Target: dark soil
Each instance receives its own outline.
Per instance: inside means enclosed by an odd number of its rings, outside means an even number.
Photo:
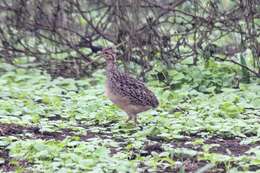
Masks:
[[[37,127],[27,127],[19,125],[11,124],[0,124],[0,136],[8,136],[10,135],[15,136],[19,136],[23,138],[23,139],[26,138],[26,133],[34,134],[32,136],[33,138],[49,140],[49,139],[53,139],[62,140],[68,136],[69,136],[73,135],[67,130],[65,130],[61,132],[40,132],[40,129]]]
[[[241,140],[239,139],[233,138],[224,139],[220,137],[214,137],[207,139],[203,142],[206,144],[216,144],[219,146],[212,147],[209,152],[216,153],[221,153],[219,154],[238,156],[243,155],[252,147],[255,145],[244,145],[240,144]],[[186,173],[190,173],[194,172],[198,169],[208,164],[206,161],[200,161],[196,159],[198,158],[192,158],[189,156],[186,157],[184,156],[180,157],[177,157],[173,159],[175,160],[179,160],[183,162],[183,166]],[[196,145],[192,144],[192,140],[193,141],[199,136],[192,136],[194,137],[189,137],[175,140],[170,142],[173,148],[187,148],[192,149],[198,151],[202,151],[202,144],[200,145]],[[164,151],[161,148],[161,143],[169,143],[168,140],[161,137],[156,136],[154,137],[148,137],[150,140],[158,142],[157,144],[149,146],[149,145],[144,147],[145,153],[146,154],[140,154],[144,156],[150,155],[152,151],[158,152],[159,153]],[[225,166],[221,164],[215,166],[212,170],[208,171],[208,173],[222,173],[226,172],[224,168]],[[179,172],[180,168],[181,167],[173,168],[161,168],[164,170],[158,172]],[[251,168],[249,169],[253,171],[257,169]]]
[[[210,150],[210,152],[214,152],[223,154],[227,155],[231,155],[238,156],[242,155],[250,149],[251,145],[241,145],[239,139],[224,139],[226,140],[219,138],[212,138],[210,139],[209,139],[204,143],[209,144],[217,144],[220,146],[212,147]]]
[[[73,130],[67,129],[63,129],[59,132],[41,132],[38,127],[28,127],[19,125],[11,124],[0,124],[0,136],[14,136],[18,137],[22,139],[38,139],[49,140],[53,139],[58,140],[62,140],[67,137],[74,136],[79,136],[81,141],[86,141],[91,138],[97,137],[102,138],[112,138],[117,141],[121,143],[120,148],[111,148],[111,155],[115,154],[121,150],[125,147],[127,139],[113,137],[113,134],[109,132],[103,133],[104,132],[95,133],[88,131],[86,135],[76,135]],[[187,148],[192,149],[198,151],[202,151],[202,145],[195,145],[191,143],[199,136],[188,137],[171,141],[168,139],[158,136],[148,136],[147,138],[151,142],[147,142],[143,147],[141,151],[134,148],[129,151],[129,160],[133,160],[138,156],[148,156],[152,154],[152,152],[160,153],[164,152],[162,145],[163,143],[167,144],[171,144],[172,148]],[[252,145],[241,145],[240,140],[235,138],[231,139],[224,139],[220,137],[212,137],[204,141],[205,144],[218,144],[218,146],[212,147],[209,152],[219,153],[227,155],[239,156],[245,154],[245,152],[249,150]],[[182,167],[186,173],[193,172],[202,167],[208,164],[206,161],[200,161],[195,157],[188,156],[186,157],[181,157],[173,156],[175,160],[179,160],[183,163]],[[15,170],[15,166],[23,167],[26,168],[31,164],[26,161],[19,161],[14,165],[10,158],[7,150],[0,148],[0,157],[6,160],[0,167],[0,169],[6,172]],[[164,167],[158,168],[158,172],[179,172],[182,166],[176,166],[174,167]],[[224,165],[216,165],[210,173],[216,172],[220,173],[225,172]],[[145,165],[141,163],[140,166],[145,169]]]
[[[51,140],[49,139],[61,140],[65,139],[67,137],[75,136],[79,136],[81,140],[85,141],[86,140],[90,138],[97,137],[106,138],[107,134],[108,135],[110,134],[100,133],[95,133],[88,131],[86,135],[78,135],[74,134],[74,131],[69,129],[61,129],[61,131],[59,132],[51,132],[43,131],[42,133],[38,127],[27,127],[19,125],[11,124],[0,124],[0,136],[15,136],[20,137],[23,139],[36,139]],[[31,136],[26,136],[28,133],[33,135]]]

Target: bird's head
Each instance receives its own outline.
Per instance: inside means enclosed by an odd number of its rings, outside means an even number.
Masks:
[[[114,48],[108,47],[110,48],[103,48],[102,50],[102,54],[107,62],[115,62],[116,58],[116,54],[113,49]]]

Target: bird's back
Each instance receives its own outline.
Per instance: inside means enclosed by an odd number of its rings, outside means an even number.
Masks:
[[[125,73],[120,73],[117,69],[112,71],[107,75],[107,86],[111,92],[115,95],[117,95],[124,98],[128,100],[129,104],[141,106],[157,107],[159,103],[156,97],[153,93],[153,92],[148,89],[144,84],[144,83],[136,79]]]

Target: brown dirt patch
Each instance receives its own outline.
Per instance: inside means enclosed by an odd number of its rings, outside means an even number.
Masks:
[[[227,155],[239,156],[245,154],[245,152],[249,150],[252,146],[250,145],[244,145],[240,144],[241,140],[237,139],[226,139],[217,138],[213,138],[206,140],[205,144],[218,144],[219,146],[212,147],[209,151],[219,153]]]
[[[81,140],[85,141],[86,140],[90,138],[96,137],[107,138],[113,134],[107,133],[94,133],[90,131],[87,132],[86,135],[78,135],[74,134],[74,131],[69,129],[61,129],[60,132],[51,132],[43,131],[42,133],[38,127],[27,127],[19,125],[13,124],[0,124],[0,136],[17,136],[22,138],[23,139],[36,139],[51,140],[49,139],[62,140],[66,138],[66,137],[75,136],[79,136]],[[31,136],[26,136],[26,133],[29,133],[33,135]]]
[[[54,139],[61,140],[73,134],[71,132],[67,130],[63,130],[62,132],[40,132],[40,129],[37,127],[27,127],[19,125],[13,124],[0,124],[0,135],[3,136],[11,136],[9,135],[16,136],[20,136],[23,138],[27,138],[26,135],[26,133],[31,133],[32,135],[33,133],[32,138],[42,139],[46,139],[46,140],[50,139]]]

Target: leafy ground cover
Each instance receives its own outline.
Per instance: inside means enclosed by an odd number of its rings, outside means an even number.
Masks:
[[[178,67],[167,74],[160,73],[163,77],[160,83],[151,81],[149,84],[160,100],[160,108],[140,114],[139,119],[140,124],[136,126],[130,123],[125,123],[126,118],[125,114],[112,104],[103,94],[103,86],[104,78],[103,71],[96,72],[93,77],[79,80],[58,78],[52,80],[49,75],[37,70],[26,70],[14,68],[5,64],[1,64],[0,89],[0,168],[2,172],[118,172],[198,172],[227,172],[231,173],[244,172],[259,172],[260,168],[260,88],[259,81],[254,81],[249,84],[240,84],[239,88],[232,88],[232,78],[237,70],[225,64],[218,65],[213,63],[206,66],[190,67],[183,65]],[[228,71],[230,75],[222,75]]]

